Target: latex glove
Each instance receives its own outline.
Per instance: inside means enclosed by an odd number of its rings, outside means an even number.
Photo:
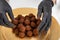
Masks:
[[[10,6],[5,0],[0,0],[0,25],[2,25],[12,27],[15,25],[11,23],[8,19],[6,15],[6,11],[11,19],[12,20],[14,20],[14,18],[11,7]]]
[[[44,0],[39,4],[38,8],[38,12],[37,16],[38,20],[41,16],[43,12],[43,15],[42,20],[38,27],[39,35],[42,31],[46,31],[47,32],[50,27],[51,23],[51,20],[52,16],[51,18],[52,14],[52,10],[53,4],[52,0]]]

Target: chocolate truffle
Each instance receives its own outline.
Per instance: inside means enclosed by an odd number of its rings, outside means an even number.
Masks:
[[[26,14],[25,19],[31,20],[30,19],[28,15],[27,16]]]
[[[18,20],[18,17],[14,18],[17,20]]]
[[[18,28],[19,28],[24,25],[21,23],[19,25],[18,23]]]
[[[24,25],[29,25],[30,24],[30,20],[26,19],[24,23],[26,24]]]
[[[14,32],[17,36],[19,32],[18,29],[15,29]]]
[[[24,22],[24,18],[20,18],[19,23],[23,23]]]
[[[19,15],[15,18],[19,20],[22,16],[23,15]]]
[[[30,31],[31,30],[31,26],[29,25],[27,25],[26,28],[27,31]]]
[[[37,23],[37,27],[40,23],[40,21],[37,21],[36,25]]]
[[[31,27],[35,27],[37,25],[33,22],[31,22]]]
[[[33,30],[34,37],[35,36],[39,35],[38,34],[38,31],[37,28]]]
[[[24,32],[25,32],[25,28],[26,29],[24,25],[23,24],[19,24],[18,27],[19,31]]]
[[[37,19],[35,17],[31,17],[30,21],[35,21]]]
[[[19,36],[20,38],[24,38],[25,37],[25,33],[21,32],[19,32]]]
[[[38,27],[39,23],[40,25],[41,20],[39,19],[38,18],[36,23]]]
[[[16,25],[18,24],[18,20],[15,19],[11,22]]]
[[[33,35],[32,31],[28,31],[27,34],[28,37],[31,37]]]
[[[30,18],[34,16],[31,12],[29,15]]]
[[[18,28],[16,27],[14,27],[12,31],[13,31],[13,33],[16,31],[14,30]]]

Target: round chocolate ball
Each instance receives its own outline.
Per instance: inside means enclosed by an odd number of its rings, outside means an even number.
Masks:
[[[32,29],[30,25],[27,25],[26,28],[27,31],[30,31]]]
[[[25,33],[21,32],[19,32],[19,36],[20,38],[24,38],[25,37]]]
[[[27,34],[28,37],[32,37],[33,34],[32,31],[28,31]]]
[[[34,16],[31,12],[29,15],[30,18]]]
[[[18,20],[15,19],[11,22],[16,25],[18,24]]]
[[[37,27],[40,23],[40,21],[37,21],[36,25],[37,23]]]
[[[19,32],[18,29],[15,29],[14,32],[17,36]]]
[[[29,25],[30,24],[30,20],[26,19],[24,23],[26,24],[24,25]]]
[[[19,20],[22,16],[23,15],[18,15],[16,18]]]
[[[35,17],[31,17],[30,21],[35,21],[37,19]]]
[[[20,18],[19,23],[23,23],[24,22],[24,18]]]
[[[33,22],[31,22],[31,27],[35,27],[37,25]]]
[[[13,33],[16,31],[14,30],[18,28],[16,27],[13,28]]]
[[[39,19],[38,18],[36,22],[37,26],[40,24],[41,20]]]
[[[30,19],[28,15],[27,16],[26,14],[25,19],[31,20]]]
[[[22,23],[18,24],[17,28],[18,27],[19,28],[23,26],[23,24]]]
[[[33,30],[34,37],[35,36],[39,35],[38,34],[38,31],[37,28]]]
[[[25,28],[26,29],[24,25],[23,24],[19,24],[18,27],[19,31],[24,32],[25,32]]]

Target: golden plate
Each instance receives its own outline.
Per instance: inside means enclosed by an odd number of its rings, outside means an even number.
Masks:
[[[5,26],[0,26],[0,40],[58,40],[60,36],[60,27],[58,23],[54,17],[52,17],[52,23],[50,28],[48,32],[45,36],[43,34],[43,38],[41,35],[41,38],[37,37],[33,37],[29,38],[28,37],[22,38],[16,37],[14,33],[12,33],[12,29],[11,28],[3,27]],[[15,9],[14,8],[13,13],[15,17],[19,14],[25,15],[23,16],[30,14],[28,13],[33,13],[36,17],[37,13],[37,9],[33,8],[17,8],[19,9]]]

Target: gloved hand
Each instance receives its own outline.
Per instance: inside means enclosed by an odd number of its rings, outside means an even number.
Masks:
[[[52,16],[51,18],[52,13],[51,15],[52,11],[53,4],[52,0],[44,0],[39,4],[38,8],[38,12],[37,17],[39,19],[43,13],[43,15],[42,20],[38,27],[39,35],[42,31],[46,31],[47,32],[50,27],[51,23],[51,20]]]
[[[14,18],[11,7],[10,6],[5,0],[0,0],[0,25],[9,26],[10,27],[14,27],[14,23],[13,25],[8,19],[6,15],[6,11],[11,19],[12,20],[14,20]]]

